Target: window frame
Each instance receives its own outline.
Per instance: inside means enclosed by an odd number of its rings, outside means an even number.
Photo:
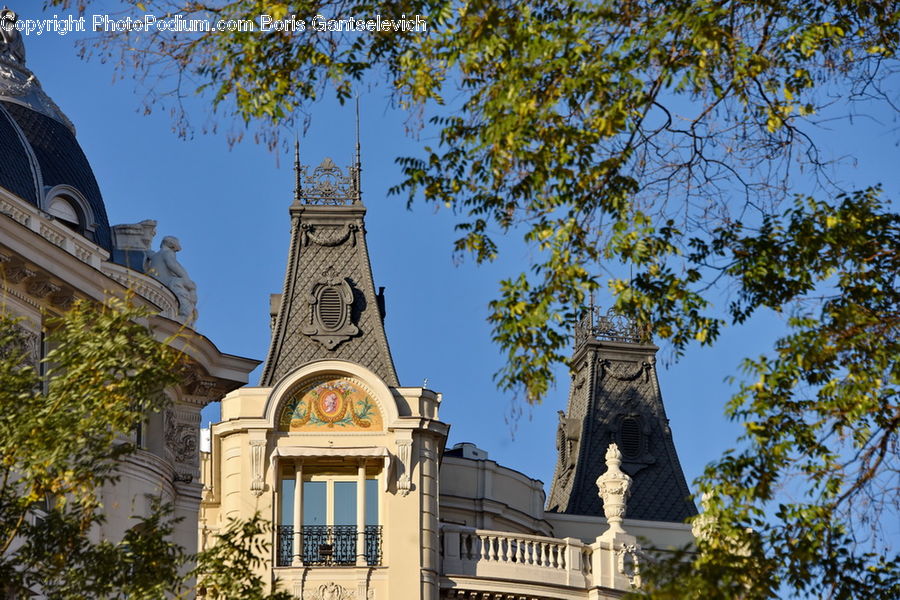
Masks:
[[[322,535],[322,530],[328,531],[329,543],[339,528],[354,528],[354,538],[362,533],[366,542],[368,566],[381,565],[384,547],[382,538],[384,514],[384,504],[381,491],[385,469],[380,463],[369,460],[365,462],[363,524],[335,525],[336,484],[341,482],[354,483],[355,498],[353,519],[355,523],[360,501],[359,473],[353,474],[348,471],[360,465],[349,462],[324,465],[313,462],[283,462],[279,468],[274,507],[277,516],[274,548],[277,554],[274,561],[278,567],[298,566],[298,556],[304,566],[350,567],[361,565],[318,560],[307,562],[304,549],[299,556],[295,550],[304,547],[305,535],[302,528],[316,528],[315,534]],[[297,470],[299,466],[301,491],[305,483],[325,482],[325,524],[306,525],[307,493],[303,490],[299,514],[300,526],[299,533],[295,522],[295,508],[297,489]],[[370,556],[368,552],[370,535],[374,536],[376,550]],[[285,486],[287,480],[293,483],[293,493],[288,493]],[[284,552],[289,549],[291,560],[287,561],[288,555]],[[374,517],[376,522],[370,523],[370,517]]]

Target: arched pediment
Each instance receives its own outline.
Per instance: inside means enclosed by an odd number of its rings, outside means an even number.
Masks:
[[[398,411],[391,391],[376,374],[354,363],[335,360],[322,360],[307,364],[286,376],[271,390],[266,405],[266,419],[272,428],[284,432],[323,433],[376,433],[384,431],[398,417]]]

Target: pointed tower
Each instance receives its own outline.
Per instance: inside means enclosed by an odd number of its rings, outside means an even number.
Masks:
[[[622,454],[621,469],[633,478],[632,494],[627,506],[626,519],[680,522],[696,513],[674,446],[658,383],[655,357],[658,347],[647,341],[648,336],[632,322],[612,313],[602,314],[593,306],[576,326],[573,375],[566,414],[561,411],[557,439],[558,458],[548,503],[548,510],[573,514],[603,516],[603,507],[597,492],[596,480],[606,470],[604,455],[610,443],[616,443]]]
[[[437,600],[440,582],[439,466],[449,427],[438,419],[441,395],[423,388],[399,387],[383,324],[383,299],[375,293],[365,239],[365,207],[361,204],[358,144],[355,165],[343,171],[328,158],[309,174],[295,158],[296,188],[291,214],[291,239],[283,293],[272,298],[272,339],[260,387],[246,387],[227,395],[221,402],[222,421],[211,427],[210,453],[203,458],[204,499],[201,516],[201,540],[212,540],[230,518],[249,518],[256,512],[275,522],[270,549],[255,568],[264,581],[277,581],[296,598],[414,599]]]
[[[308,168],[299,164],[299,145],[295,152],[295,186],[294,201],[290,208],[291,236],[283,293],[272,296],[273,334],[260,385],[272,386],[292,370],[317,359],[342,359],[368,368],[393,387],[399,384],[383,326],[384,310],[383,297],[375,291],[366,243],[364,218],[366,209],[361,200],[359,154],[357,149],[356,164],[344,171],[327,158],[309,174]]]

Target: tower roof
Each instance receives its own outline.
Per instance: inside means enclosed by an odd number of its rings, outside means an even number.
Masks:
[[[561,412],[557,440],[558,458],[548,504],[548,509],[564,513],[600,516],[604,514],[595,480],[606,470],[604,458],[608,446],[615,442],[623,455],[621,469],[633,478],[633,485],[625,517],[633,519],[680,522],[697,513],[676,453],[657,377],[655,355],[658,348],[650,342],[647,332],[626,319],[611,313],[603,314],[593,306],[576,328],[576,346],[573,358],[573,375],[567,412]]]
[[[298,156],[295,160],[296,185],[294,201],[290,208],[291,236],[283,292],[272,297],[273,333],[260,385],[273,386],[283,377],[300,366],[318,359],[342,359],[362,365],[379,375],[388,385],[397,386],[398,381],[383,325],[384,312],[383,297],[375,292],[365,235],[365,207],[362,203],[359,181],[360,164],[342,170],[328,157],[310,173],[308,168],[300,165]]]

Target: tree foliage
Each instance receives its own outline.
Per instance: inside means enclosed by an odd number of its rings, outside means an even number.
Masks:
[[[531,268],[502,281],[490,315],[495,338],[509,359],[497,378],[501,386],[538,402],[552,383],[552,365],[565,359],[571,326],[590,292],[606,285],[619,310],[645,323],[678,354],[691,344],[713,345],[724,327],[743,323],[760,310],[786,314],[786,332],[767,355],[748,360],[727,414],[746,426],[740,446],[710,466],[698,486],[709,494],[712,542],[701,542],[698,558],[683,563],[684,596],[703,597],[775,597],[786,590],[837,597],[896,597],[897,548],[886,547],[877,527],[881,511],[897,519],[898,380],[897,214],[877,189],[841,189],[839,167],[815,141],[820,119],[849,116],[874,105],[896,111],[900,8],[893,0],[551,0],[521,1],[293,2],[269,0],[171,1],[125,3],[209,18],[285,17],[426,15],[428,32],[273,32],[182,36],[165,34],[101,38],[94,50],[122,58],[123,69],[142,78],[173,73],[173,99],[185,84],[211,93],[215,106],[274,143],[278,127],[290,122],[327,88],[343,100],[370,77],[391,81],[395,101],[436,130],[438,143],[399,161],[404,175],[394,191],[454,210],[460,219],[456,250],[490,262],[503,250],[503,235],[520,234],[534,250]],[[150,102],[166,99],[152,78]]]
[[[694,251],[701,257],[724,252],[730,254],[730,274],[742,282],[730,312],[740,322],[754,306],[793,306],[786,335],[778,339],[772,353],[743,361],[746,380],[726,407],[728,415],[744,424],[743,444],[708,466],[698,485],[705,495],[697,559],[667,561],[654,571],[649,596],[656,598],[768,598],[789,596],[831,598],[896,598],[900,590],[900,557],[891,533],[900,514],[900,454],[898,450],[900,355],[900,285],[900,216],[887,212],[875,189],[838,197],[833,204],[802,197],[783,215],[765,218],[760,228],[750,232],[738,222],[723,226],[716,247],[697,243]]]
[[[260,575],[260,568],[267,563],[262,557],[268,556],[271,545],[271,524],[263,520],[258,513],[248,521],[236,521],[232,520],[210,548],[200,554],[197,567],[194,572],[197,577],[197,595],[212,600],[228,600],[232,599],[253,600],[293,600],[294,596],[285,591],[266,592],[266,583]]]
[[[100,310],[79,302],[65,317],[50,320],[46,344],[51,349],[39,364],[25,354],[21,328],[9,315],[0,315],[0,345],[4,350],[0,366],[0,448],[2,485],[0,492],[0,579],[12,590],[38,590],[50,598],[142,596],[133,592],[156,580],[172,579],[180,565],[180,552],[169,547],[156,553],[157,533],[165,533],[170,526],[158,513],[150,516],[145,527],[131,530],[121,544],[92,541],[92,530],[102,523],[100,489],[116,480],[115,464],[133,449],[126,436],[148,412],[163,408],[162,388],[174,382],[181,356],[156,341],[146,329],[131,320],[141,314],[116,306]]]
[[[151,331],[139,322],[150,314],[115,300],[103,308],[79,301],[65,316],[47,320],[46,345],[50,349],[39,362],[31,353],[32,345],[20,322],[0,311],[0,593],[14,597],[37,594],[52,600],[95,598],[151,599],[193,597],[192,579],[206,580],[209,571],[221,571],[217,600],[247,598],[286,600],[284,593],[265,593],[262,581],[245,579],[244,575],[259,559],[230,550],[234,544],[262,544],[258,537],[264,525],[258,517],[222,534],[224,543],[193,558],[171,540],[176,523],[171,516],[171,507],[156,500],[146,514],[135,516],[134,525],[114,540],[98,539],[104,516],[102,489],[118,481],[117,465],[136,449],[131,442],[133,428],[150,413],[165,408],[164,388],[177,382],[184,363],[183,355],[155,339]]]

